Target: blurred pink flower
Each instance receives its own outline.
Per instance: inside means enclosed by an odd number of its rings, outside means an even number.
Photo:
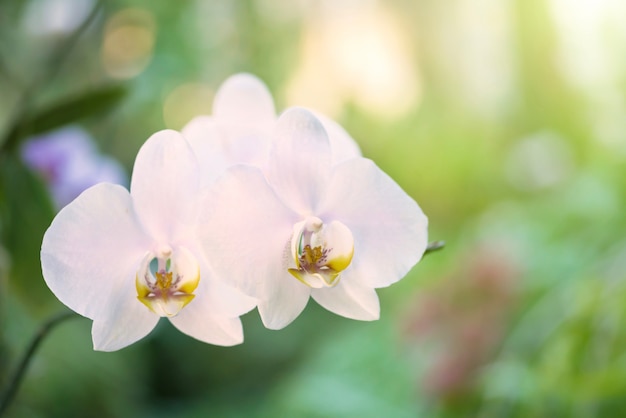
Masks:
[[[432,290],[421,292],[414,303],[415,308],[408,314],[405,330],[407,340],[416,350],[428,342],[434,343],[438,349],[432,353],[433,358],[421,382],[422,389],[435,398],[446,399],[461,395],[472,387],[477,371],[492,358],[503,336],[508,317],[514,307],[516,298],[515,284],[519,274],[517,264],[499,251],[486,248],[476,249],[466,262],[458,262],[465,267],[463,272],[455,273],[451,278],[441,281]]]

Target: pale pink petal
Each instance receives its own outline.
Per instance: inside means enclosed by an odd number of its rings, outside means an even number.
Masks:
[[[258,302],[255,298],[248,296],[221,280],[204,280],[202,291],[207,294],[203,297],[203,304],[207,305],[207,309],[213,315],[232,317],[236,317],[244,314],[255,308]]]
[[[266,86],[257,78],[249,74],[241,74],[233,75],[223,83],[215,97],[212,116],[200,116],[194,119],[184,128],[183,133],[190,141],[202,164],[209,164],[208,168],[202,167],[203,172],[209,171],[209,177],[214,178],[230,165],[242,163],[258,166],[265,166],[269,152],[270,141],[276,118],[272,96]]]
[[[231,163],[229,157],[226,153],[224,141],[217,128],[213,117],[209,116],[197,116],[188,123],[182,130],[182,134],[190,144],[199,162],[201,174],[201,182],[202,186],[209,186]]]
[[[169,318],[172,324],[182,332],[200,341],[211,344],[225,346],[230,346],[242,343],[244,338],[241,320],[237,317],[227,317],[212,315],[208,310],[201,300],[194,300],[184,307],[176,317]]]
[[[208,210],[201,211],[206,217],[206,223],[200,228],[204,249],[218,279],[231,281],[245,293],[258,299],[259,309],[263,322],[268,328],[277,329],[284,327],[300,314],[307,302],[311,290],[288,273],[290,259],[289,246],[293,225],[301,219],[281,202],[265,180],[261,171],[253,167],[239,166],[232,168],[218,181],[207,195],[210,199],[207,204]]]
[[[203,307],[203,312],[208,316],[220,316],[233,318],[244,314],[255,308],[257,304],[257,300],[244,294],[235,288],[232,284],[218,278],[202,249],[202,245],[195,239],[193,242],[186,242],[187,247],[191,250],[196,257],[200,267],[200,280],[197,288],[194,293],[197,296],[191,304],[196,305],[201,304]],[[212,194],[213,193],[209,190],[204,193]],[[211,236],[211,231],[207,231],[207,235]],[[197,227],[194,232],[199,232]]]
[[[351,277],[343,276],[335,287],[329,287],[318,289],[313,289],[311,295],[316,302],[326,309],[336,314],[352,319],[368,321],[379,319],[380,309],[379,300],[375,290],[369,287],[362,285]]]
[[[180,133],[170,130],[164,130],[152,135],[140,149],[135,161],[130,189],[136,213],[146,229],[155,240],[161,243],[171,242],[177,239],[183,226],[195,220],[197,208],[195,202],[199,186],[199,170],[197,160],[190,146]]]
[[[269,152],[270,142],[274,119],[268,121],[262,129],[253,127],[246,123],[238,123],[232,126],[221,123],[211,116],[198,116],[188,123],[182,131],[183,136],[189,141],[198,159],[202,173],[203,185],[208,186],[230,166],[241,163],[262,167],[266,165]]]
[[[277,193],[287,205],[303,216],[314,212],[317,204],[326,189],[330,175],[331,155],[329,140],[321,123],[310,111],[300,108],[290,108],[281,115],[276,126],[275,136],[270,156],[267,173],[269,181]]]
[[[332,153],[332,164],[334,165],[348,159],[362,156],[359,146],[355,141],[339,124],[322,114],[314,112],[315,116],[319,119],[327,133],[330,142]]]
[[[106,309],[94,319],[92,327],[92,337],[94,350],[105,351],[114,351],[125,347],[139,340],[149,334],[154,328],[159,320],[159,316],[153,313],[137,299],[137,292],[135,286],[134,275],[137,269],[133,267],[125,272],[125,276],[129,278],[111,293],[106,301]]]
[[[136,270],[145,253],[145,249],[150,246],[150,241],[141,229],[133,211],[132,201],[127,190],[120,186],[102,183],[90,188],[59,212],[44,235],[41,253],[42,272],[48,286],[61,302],[80,314],[93,319],[101,318],[113,309],[110,305],[112,299],[129,286],[132,291],[130,297],[136,297],[134,286]]]
[[[283,257],[288,257],[288,243],[292,234],[292,227],[300,218],[282,203],[267,183],[261,171],[256,168],[248,166],[235,166],[230,169],[214,185],[207,194],[200,211],[201,220],[198,229],[204,251],[216,275],[216,279],[228,281],[245,293],[253,297],[259,297],[264,287],[271,281],[276,281],[287,269],[283,264],[288,260]]]
[[[213,107],[213,115],[229,164],[243,163],[261,167],[265,166],[269,152],[272,131],[274,127],[276,118],[272,96],[265,85],[253,75],[243,73],[232,76],[223,83],[216,95]]]
[[[281,267],[281,270],[276,271],[273,276],[268,276],[262,288],[259,300],[258,308],[262,321],[266,328],[275,330],[282,329],[293,321],[305,308],[312,290],[307,286],[288,273],[285,267]]]
[[[351,231],[354,237],[355,245],[354,254],[350,268],[354,279],[368,287],[376,288],[387,286],[401,279],[421,258],[427,246],[427,219],[415,201],[408,195],[388,176],[371,161],[366,159],[356,158],[340,164],[334,168],[330,186],[323,202],[319,207],[318,216],[326,221],[337,220],[345,224]]]
[[[266,167],[270,149],[271,139],[271,135],[273,123],[264,130],[247,134],[235,134],[232,129],[228,129],[228,155],[230,165],[241,164],[247,164],[262,168]]]
[[[272,123],[275,118],[275,110],[273,100],[271,94],[263,82],[253,75],[245,73],[241,73],[232,76],[223,83],[216,94],[213,105],[213,115],[221,124],[225,124],[231,126],[257,130],[266,128],[268,123]]]

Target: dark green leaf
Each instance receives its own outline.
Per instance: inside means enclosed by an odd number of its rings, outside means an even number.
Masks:
[[[9,276],[10,280],[9,288],[23,296],[30,306],[43,306],[43,302],[50,299],[50,294],[42,278],[40,264],[40,252],[42,237],[53,218],[54,212],[49,195],[41,180],[31,172],[14,156],[5,156],[0,162],[0,210],[2,229],[2,243],[10,255],[11,261]]]
[[[3,147],[6,150],[14,149],[20,139],[29,136],[40,134],[60,127],[110,110],[119,104],[128,91],[124,86],[113,85],[99,88],[61,100],[23,117],[22,119],[16,122],[10,131]]]
[[[121,86],[109,86],[67,99],[39,112],[28,122],[31,135],[39,134],[81,119],[109,110],[118,104],[122,100],[126,93],[126,89]]]

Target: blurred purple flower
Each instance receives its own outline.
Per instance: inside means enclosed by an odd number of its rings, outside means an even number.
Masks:
[[[78,127],[72,126],[55,131],[44,135],[31,138],[23,144],[21,151],[22,158],[28,167],[41,175],[46,183],[57,208],[61,208],[70,202],[87,188],[98,183],[103,182],[126,185],[127,181],[126,172],[120,164],[112,158],[99,154],[92,139],[87,132]]]

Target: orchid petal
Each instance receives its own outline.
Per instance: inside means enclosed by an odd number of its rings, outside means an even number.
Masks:
[[[242,324],[238,317],[233,318],[213,315],[210,311],[210,306],[197,296],[195,300],[189,303],[177,316],[169,318],[172,324],[182,332],[200,341],[207,343],[224,346],[230,346],[242,343],[244,338]]]
[[[296,214],[285,206],[271,189],[260,170],[249,166],[236,166],[229,169],[214,185],[204,199],[200,213],[201,218],[198,230],[204,251],[210,261],[218,280],[228,280],[244,293],[253,297],[259,297],[268,281],[275,280],[282,272],[287,273],[287,267],[283,265],[289,258],[289,242],[292,232],[292,226],[299,220]]]
[[[159,317],[137,300],[137,295],[133,280],[125,280],[119,287],[113,290],[106,301],[106,309],[98,316],[94,320],[92,327],[92,335],[94,350],[103,351],[114,351],[125,347],[139,340],[149,334],[159,321]],[[124,276],[131,277],[135,272],[133,267],[125,272]]]
[[[332,161],[333,165],[337,164],[348,159],[362,156],[359,146],[355,141],[339,124],[322,114],[314,112],[314,114],[322,124],[328,136],[332,152]]]
[[[243,164],[252,165],[263,169],[266,165],[268,159],[271,140],[270,133],[272,131],[269,125],[266,129],[248,133],[243,133],[239,135],[231,135],[228,141],[228,154],[230,165],[239,164]]]
[[[346,161],[334,168],[328,192],[319,208],[318,216],[323,219],[335,219],[345,224],[353,234],[355,244],[354,255],[350,269],[355,277],[364,285],[375,288],[388,286],[399,280],[420,260],[427,246],[427,219],[415,201],[370,160],[358,158]]]
[[[257,299],[246,295],[220,280],[205,280],[204,285],[206,289],[206,296],[203,295],[203,299],[208,308],[213,315],[232,317],[243,315],[253,309],[257,304]]]
[[[302,215],[306,215],[312,213],[324,192],[330,176],[331,156],[330,144],[326,133],[321,123],[311,112],[301,108],[290,108],[281,115],[276,126],[275,137],[268,167],[268,179],[279,196],[293,209]]]
[[[317,289],[313,289],[311,295],[316,302],[326,309],[336,314],[352,319],[368,321],[376,320],[379,318],[380,310],[379,300],[375,290],[369,287],[360,284],[346,277],[342,277],[338,284],[334,287],[328,287]]]
[[[270,136],[275,123],[276,117],[272,96],[265,85],[257,78],[249,74],[237,74],[226,80],[219,89],[214,100],[213,116],[200,116],[194,119],[184,128],[183,133],[189,140],[202,164],[205,178],[214,179],[230,165],[242,163],[258,166],[265,166],[269,154]]]
[[[200,263],[201,279],[195,293],[196,297],[176,316],[170,319],[173,325],[182,332],[198,340],[211,344],[226,346],[240,344],[243,340],[243,330],[239,316],[253,309],[256,305],[256,299],[245,295],[214,278],[215,273],[213,272],[204,256],[200,256],[198,262]],[[196,254],[202,254],[201,250],[197,249]]]
[[[226,124],[233,127],[240,127],[246,129],[257,129],[266,127],[274,121],[276,115],[273,100],[271,94],[263,82],[253,75],[245,73],[241,73],[232,76],[223,83],[216,94],[213,105],[213,113],[215,118],[222,124]]]
[[[205,257],[200,245],[196,242],[190,247],[198,257],[201,273],[201,279],[198,287],[195,292],[197,300],[193,304],[201,303],[207,316],[237,317],[248,312],[256,307],[257,303],[256,299],[244,294],[223,280],[218,280],[217,276],[207,258]],[[212,234],[209,230],[208,235]],[[213,193],[209,191],[206,193]]]
[[[231,281],[238,288],[245,293],[259,299],[259,312],[266,327],[272,329],[282,328],[295,319],[305,307],[310,293],[308,287],[299,282],[288,273],[289,253],[289,243],[292,232],[293,225],[298,219],[297,215],[282,204],[265,179],[262,172],[255,167],[239,166],[230,169],[213,187],[206,203],[207,209],[202,212],[207,219],[200,227],[204,249],[218,278]]]
[[[208,210],[202,212],[206,217],[206,223],[201,227],[202,241],[205,251],[218,278],[229,280],[244,293],[259,299],[259,312],[266,327],[273,329],[282,328],[292,321],[304,309],[310,293],[308,287],[299,282],[288,273],[289,253],[289,243],[292,232],[292,226],[299,219],[294,212],[285,207],[269,186],[261,171],[256,168],[247,166],[232,167],[214,186],[209,193],[210,200],[207,204]]]
[[[281,329],[288,325],[303,311],[307,304],[311,291],[309,287],[303,283],[295,279],[292,275],[288,273],[286,268],[281,266],[281,270],[274,271],[275,275],[266,277],[265,283],[262,287],[258,309],[263,323],[266,328],[276,330]]]
[[[190,146],[180,133],[170,130],[164,130],[152,135],[140,149],[135,162],[130,189],[134,204],[135,210],[146,230],[159,242],[170,242],[176,239],[183,226],[196,218],[195,212],[196,208],[195,201],[199,185],[199,170],[196,158]]]
[[[213,117],[201,115],[194,118],[182,129],[182,135],[186,138],[200,162],[201,179],[201,183],[204,187],[210,185],[231,163],[225,153],[223,139],[220,135]]]
[[[41,253],[42,272],[46,283],[59,300],[78,313],[92,319],[97,319],[110,310],[109,303],[111,295],[118,293],[118,289],[130,286],[131,291],[130,296],[134,298],[136,294],[134,287],[136,270],[150,242],[140,227],[135,217],[129,193],[121,186],[103,183],[90,188],[59,212],[44,235]],[[137,305],[143,308],[139,302],[135,301]]]

